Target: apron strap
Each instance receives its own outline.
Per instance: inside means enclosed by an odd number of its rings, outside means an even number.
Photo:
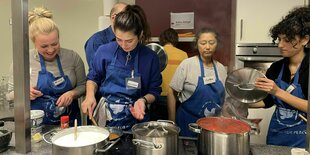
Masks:
[[[198,55],[200,67],[201,73],[201,77],[204,77],[205,73],[204,75],[204,69],[202,60],[200,56],[201,55]]]
[[[61,62],[59,57],[57,54],[56,58],[57,56],[57,60],[58,68],[60,72],[61,76],[64,76],[64,71],[63,71]]]

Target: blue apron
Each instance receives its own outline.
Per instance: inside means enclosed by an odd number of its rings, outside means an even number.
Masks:
[[[67,75],[64,74],[60,60],[59,56],[57,54],[57,64],[60,72],[60,76],[58,77],[54,77],[54,75],[46,70],[45,62],[42,55],[39,54],[41,69],[39,72],[37,85],[37,89],[43,93],[44,95],[35,99],[31,101],[31,109],[34,110],[43,110],[45,114],[44,118],[43,119],[43,124],[58,125],[60,122],[60,117],[64,115],[69,115],[70,121],[70,125],[72,125],[74,119],[78,119],[79,125],[80,123],[80,111],[78,106],[78,102],[77,100],[73,100],[71,104],[67,107],[57,107],[56,103],[58,98],[59,97],[64,93],[72,89],[72,86],[70,80]],[[56,84],[55,81],[59,80],[59,79],[63,78],[62,82]]]
[[[272,96],[276,105],[275,113],[273,113],[269,127],[267,138],[267,144],[276,145],[288,146],[295,147],[300,147],[304,148],[306,144],[306,122],[301,119],[298,115],[300,114],[306,117],[306,113],[300,111],[286,103],[285,103],[278,98],[274,96]],[[305,99],[301,86],[298,82],[299,78],[299,68],[297,70],[292,84],[295,84],[295,89],[290,93],[293,95],[300,98]],[[282,80],[284,64],[282,67],[278,77],[275,82],[279,88],[285,90],[291,85]]]
[[[134,66],[128,64],[128,66],[121,64],[116,64],[117,57],[117,53],[121,51],[118,45],[114,54],[115,56],[111,63],[112,64],[107,65],[106,70],[106,77],[104,81],[101,85],[100,90],[104,98],[106,98],[107,106],[112,116],[112,120],[107,122],[107,126],[115,126],[120,128],[124,130],[130,130],[133,125],[137,123],[137,121],[132,115],[129,109],[129,105],[133,105],[138,98],[141,97],[141,89],[126,89],[126,78],[132,77],[132,71],[134,77],[142,77],[138,72],[138,65],[139,55],[140,49],[136,49],[138,50],[134,57]],[[149,116],[147,113],[142,121],[148,120]]]
[[[180,105],[177,111],[176,117],[176,121],[178,125],[181,129],[180,134],[182,136],[194,137],[197,135],[188,129],[188,124],[190,123],[194,123],[200,118],[213,115],[219,111],[220,111],[222,106],[224,102],[225,92],[224,86],[223,85],[219,79],[217,71],[216,65],[213,63],[215,75],[216,79],[214,83],[206,84],[205,86],[204,81],[204,70],[203,63],[200,57],[201,56],[198,56],[200,65],[201,75],[198,79],[198,83],[194,93],[193,94],[193,95]]]

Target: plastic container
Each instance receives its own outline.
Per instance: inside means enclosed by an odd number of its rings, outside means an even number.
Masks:
[[[44,111],[42,110],[31,110],[31,134],[32,136],[36,134],[37,133],[41,133],[42,131],[42,124],[44,115]]]
[[[61,118],[60,122],[61,120],[61,129],[64,129],[69,127],[69,116],[61,116],[60,120]]]
[[[292,148],[291,151],[291,155],[310,155],[309,151],[308,153],[304,148]]]

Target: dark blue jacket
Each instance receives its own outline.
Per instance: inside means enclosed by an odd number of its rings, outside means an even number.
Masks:
[[[139,53],[138,67],[138,71],[141,75],[141,96],[149,93],[155,96],[157,100],[160,95],[162,79],[160,70],[159,59],[155,52],[149,48],[142,44],[138,44],[134,50],[130,52],[133,60],[135,55]],[[98,86],[101,86],[101,83],[105,80],[106,70],[106,66],[110,64],[115,57],[115,53],[116,49],[118,50],[116,63],[124,66],[125,68],[132,69],[134,65],[133,61],[129,61],[125,67],[127,53],[119,46],[118,46],[117,42],[112,42],[107,44],[106,44],[99,47],[94,57],[91,69],[89,71],[87,78],[97,83]],[[99,93],[104,94],[104,91]],[[96,90],[100,90],[99,88]]]

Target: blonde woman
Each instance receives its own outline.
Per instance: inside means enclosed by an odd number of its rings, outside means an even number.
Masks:
[[[69,115],[71,125],[76,117],[80,121],[80,111],[78,105],[77,98],[85,93],[85,88],[86,78],[84,64],[82,60],[78,54],[72,50],[61,48],[59,40],[59,30],[57,25],[52,19],[52,12],[42,7],[38,7],[29,12],[29,36],[34,45],[35,49],[30,50],[29,56],[30,66],[30,91],[31,109],[37,109],[44,110],[45,114],[43,121],[44,124],[59,124],[61,115]],[[13,91],[13,76],[10,76],[9,83],[12,83],[9,87],[9,91]]]

